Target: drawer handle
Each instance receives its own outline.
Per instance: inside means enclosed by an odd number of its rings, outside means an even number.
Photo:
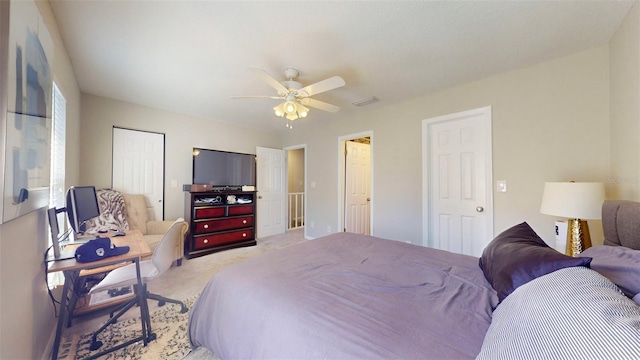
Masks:
[[[208,223],[207,225],[206,223],[204,226],[204,229],[208,229],[209,227]]]
[[[246,224],[247,222],[246,218],[244,221],[243,219],[243,224]]]
[[[207,244],[209,242],[208,239],[204,239],[203,242],[205,244]]]
[[[243,233],[242,236],[245,237],[248,235],[245,233]]]

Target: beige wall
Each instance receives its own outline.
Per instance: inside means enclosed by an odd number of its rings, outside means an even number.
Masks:
[[[43,256],[48,242],[48,225],[44,208],[0,225],[0,359],[37,359],[51,356],[45,353],[54,333],[56,320],[51,302],[46,290]],[[38,2],[38,7],[54,41],[54,51],[53,64],[54,80],[60,88],[67,101],[67,139],[66,176],[68,184],[77,181],[78,167],[78,152],[80,101],[80,95],[73,70],[60,36],[48,2]]]
[[[338,136],[372,130],[374,135],[374,235],[421,243],[421,123],[423,119],[489,105],[493,108],[493,150],[494,180],[508,180],[508,193],[494,193],[495,233],[526,219],[548,242],[553,238],[553,218],[538,213],[543,182],[552,180],[629,181],[624,184],[612,184],[609,190],[623,198],[639,199],[640,156],[638,138],[640,118],[638,6],[636,5],[610,45],[597,48],[570,56],[421,97],[375,111],[343,112],[332,122],[314,123],[311,117],[284,136],[284,141],[277,135],[87,95],[82,96],[83,106],[80,114],[80,95],[72,69],[47,2],[38,2],[39,7],[55,43],[54,78],[67,98],[67,185],[81,184],[110,185],[111,127],[115,126],[166,133],[166,218],[182,215],[182,183],[189,183],[191,171],[190,151],[193,146],[253,153],[256,146],[277,147],[306,144],[308,166],[306,183],[316,182],[316,189],[308,188],[308,219],[315,222],[315,228],[306,228],[311,237],[325,235],[327,226],[337,228],[338,186]],[[47,242],[44,209],[0,225],[0,359],[31,359],[48,357],[44,353],[54,331],[55,319],[46,291],[41,257]],[[225,136],[239,131],[244,135],[241,139]],[[178,182],[179,188],[169,188],[171,179]]]
[[[422,242],[421,145],[421,125],[423,119],[491,105],[493,116],[493,179],[508,181],[508,193],[494,193],[494,234],[525,220],[550,244],[555,244],[553,229],[555,218],[538,213],[544,181],[605,181],[609,173],[609,64],[608,45],[569,56],[417,98],[378,110],[356,112],[342,111],[332,122],[315,122],[310,118],[296,127],[295,131],[287,132],[283,141],[285,146],[301,143],[307,143],[307,183],[316,182],[316,189],[308,187],[307,234],[311,237],[325,236],[328,225],[335,231],[338,224],[338,137],[373,130],[373,191],[374,235],[418,244]],[[601,226],[594,224],[592,233],[596,242],[601,240]]]
[[[636,3],[610,42],[610,64],[611,110],[610,114],[611,122],[611,138],[616,140],[611,142],[611,175],[609,179],[609,192],[612,199],[619,199],[640,200],[640,65],[640,6]]]
[[[191,183],[192,169],[192,148],[196,147],[255,154],[256,146],[281,148],[281,136],[277,134],[215,121],[165,111],[91,95],[82,94],[81,163],[80,185],[93,185],[99,188],[107,188],[111,186],[112,142],[112,127],[119,127],[165,134],[165,219],[171,220],[184,216],[184,196],[182,185]],[[178,187],[171,187],[172,180],[176,181]]]

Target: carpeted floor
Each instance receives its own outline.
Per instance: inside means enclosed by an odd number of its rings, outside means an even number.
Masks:
[[[257,240],[257,246],[229,250],[183,261],[183,266],[173,267],[160,278],[148,284],[149,291],[171,298],[182,300],[190,307],[196,300],[199,293],[213,275],[224,267],[248,258],[304,241],[303,229],[296,229],[285,233]],[[187,325],[189,313],[180,314],[178,305],[168,304],[159,308],[155,301],[149,301],[152,329],[158,338],[145,347],[140,343],[133,344],[102,357],[101,359],[161,359],[176,360],[180,359],[199,360],[217,359],[215,355],[205,349],[191,349],[187,336]],[[107,329],[99,338],[104,344],[98,351],[89,351],[92,333],[108,320],[108,314],[89,314],[76,318],[72,327],[64,330],[58,359],[82,359],[118,343],[123,339],[139,336],[141,329],[138,308],[132,308],[115,324]]]

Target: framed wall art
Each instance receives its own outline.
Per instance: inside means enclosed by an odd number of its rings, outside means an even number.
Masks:
[[[1,72],[0,81],[7,86],[2,86],[0,113],[0,125],[2,129],[2,139],[0,139],[0,151],[2,170],[0,180],[0,190],[3,195],[0,207],[0,223],[6,222],[47,205],[49,200],[51,122],[53,71],[51,61],[53,54],[53,42],[35,3],[31,1],[11,1],[2,3],[0,10],[0,46],[0,65],[8,71]]]

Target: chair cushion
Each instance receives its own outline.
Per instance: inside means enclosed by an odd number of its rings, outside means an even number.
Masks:
[[[144,235],[148,234],[147,223],[149,221],[149,217],[147,208],[147,204],[145,196],[140,194],[123,194],[125,205],[128,222],[131,229],[138,230]]]
[[[148,235],[144,235],[145,240],[149,246],[150,250],[153,252],[158,244],[162,239],[164,235],[146,234]]]
[[[122,194],[116,190],[106,189],[99,189],[96,191],[100,212],[100,216],[87,222],[86,232],[89,233],[94,234],[100,231],[124,231],[130,229],[125,210],[125,203]]]
[[[137,284],[137,276],[135,262],[113,270],[106,275],[105,278],[96,285],[90,289],[89,293],[94,293],[100,291],[119,288]],[[154,279],[160,274],[158,270],[150,260],[140,261],[140,268],[141,280],[145,283]]]

